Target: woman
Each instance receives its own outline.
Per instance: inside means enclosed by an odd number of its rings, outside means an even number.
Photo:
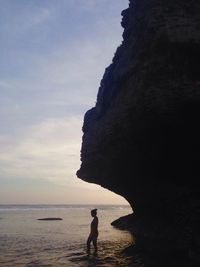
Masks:
[[[97,250],[97,246],[98,230],[98,224],[97,209],[93,209],[92,211],[91,209],[91,216],[94,218],[91,223],[90,232],[89,236],[87,240],[87,251],[89,254],[90,250],[90,244],[92,241],[95,251],[96,254]]]

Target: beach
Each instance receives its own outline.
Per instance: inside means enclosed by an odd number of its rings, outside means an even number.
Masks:
[[[118,230],[109,224],[114,220],[132,212],[130,206],[86,205],[0,205],[0,267],[42,267],[83,266],[108,266],[112,267],[117,266],[131,266],[133,259],[128,257],[121,253],[123,249],[130,245],[133,241],[131,236],[128,232]],[[86,242],[89,232],[91,219],[90,210],[94,208],[98,208],[99,228],[98,253],[94,254],[92,248],[90,256],[86,252]],[[41,221],[37,219],[50,218],[60,218],[63,220],[47,221]]]

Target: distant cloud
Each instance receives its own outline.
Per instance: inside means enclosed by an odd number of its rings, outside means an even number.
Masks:
[[[1,175],[4,177],[25,177],[34,179],[34,177],[53,181],[59,183],[59,180],[63,182],[65,181],[68,183],[69,179],[75,177],[75,172],[79,165],[80,143],[76,142],[81,138],[81,126],[82,122],[81,118],[71,117],[73,118],[59,119],[49,119],[36,125],[27,128],[23,138],[16,140],[16,143],[11,146],[7,145],[3,153],[0,154],[1,170]],[[76,157],[72,157],[70,156],[75,153]]]

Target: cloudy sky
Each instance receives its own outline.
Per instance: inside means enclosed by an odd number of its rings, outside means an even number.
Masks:
[[[124,199],[96,185],[86,183],[76,177],[76,172],[80,165],[80,151],[82,134],[81,130],[84,113],[95,104],[98,88],[105,69],[111,62],[114,52],[121,42],[122,29],[120,24],[121,18],[121,11],[128,7],[128,0],[12,0],[0,0],[0,116],[0,204],[11,203],[42,203],[46,204],[53,203],[72,203],[127,204]]]

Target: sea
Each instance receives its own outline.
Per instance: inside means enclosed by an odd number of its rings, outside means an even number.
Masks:
[[[119,230],[111,226],[111,222],[122,216],[132,213],[131,207],[124,205],[0,205],[0,267],[79,267],[114,267],[118,266],[122,267],[137,266],[137,262],[133,263],[133,259],[124,254],[123,250],[134,242],[132,237],[129,232]],[[94,208],[98,208],[99,227],[98,248],[98,252],[94,253],[91,247],[91,254],[87,254],[86,247],[86,242],[89,232],[92,218],[89,211]],[[48,218],[50,217],[62,218],[62,220],[48,221],[37,219]]]

